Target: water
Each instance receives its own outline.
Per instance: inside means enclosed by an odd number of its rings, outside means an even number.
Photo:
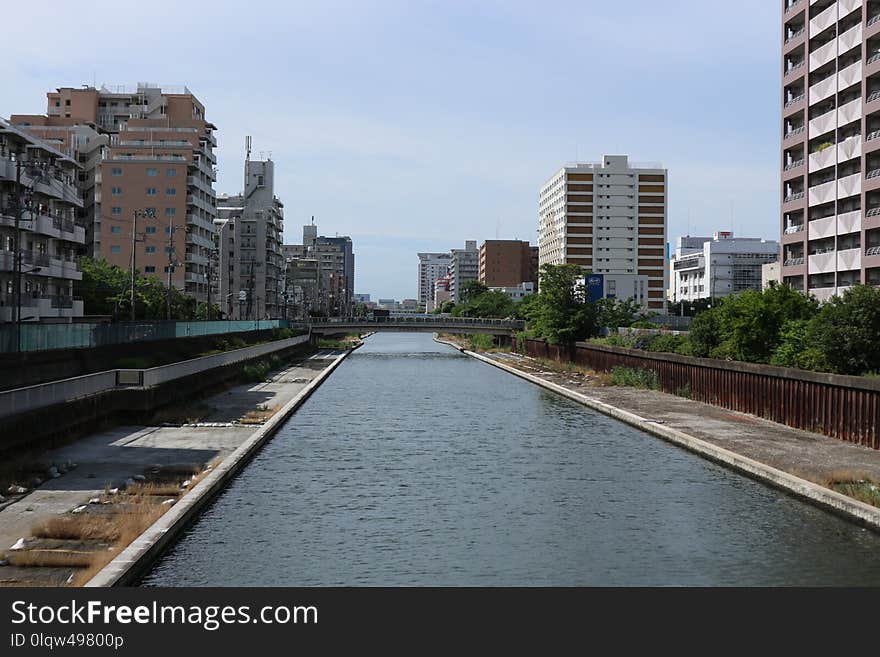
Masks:
[[[145,578],[144,585],[171,586],[458,585],[880,585],[880,537],[847,522],[436,343],[427,334],[381,333],[372,337],[336,370]]]

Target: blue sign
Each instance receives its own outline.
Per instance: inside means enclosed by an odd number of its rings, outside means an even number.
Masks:
[[[587,297],[590,302],[595,302],[604,297],[604,274],[591,274],[587,276]]]

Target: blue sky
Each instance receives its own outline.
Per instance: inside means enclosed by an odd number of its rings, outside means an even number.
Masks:
[[[356,292],[397,299],[416,296],[416,252],[459,248],[466,239],[536,239],[538,187],[564,162],[622,152],[636,161],[661,161],[670,170],[670,238],[732,228],[737,234],[778,239],[779,131],[779,4],[765,0],[740,0],[729,5],[683,0],[668,4],[647,0],[536,3],[487,0],[476,2],[261,2],[245,7],[239,1],[129,3],[91,1],[87,12],[77,3],[55,0],[5,10],[4,16],[22,26],[6,36],[6,57],[0,58],[0,114],[45,112],[45,91],[61,86],[147,82],[188,85],[206,106],[208,118],[218,126],[219,192],[239,192],[245,135],[252,134],[255,154],[271,152],[276,164],[276,192],[285,203],[285,239],[298,244],[302,226],[314,214],[321,234],[351,234],[356,254]]]

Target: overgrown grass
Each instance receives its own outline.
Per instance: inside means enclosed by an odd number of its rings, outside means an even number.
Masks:
[[[838,470],[823,478],[819,483],[838,492],[873,506],[880,507],[880,485],[866,474],[862,472],[850,470]]]
[[[659,381],[655,371],[639,368],[615,367],[611,373],[611,385],[637,388],[642,389],[659,390]]]
[[[269,372],[280,367],[284,360],[275,354],[264,359],[244,366],[242,372],[242,378],[247,382],[262,382],[267,379]]]
[[[491,350],[495,347],[493,337],[485,334],[471,334],[467,336],[471,351],[487,351]]]

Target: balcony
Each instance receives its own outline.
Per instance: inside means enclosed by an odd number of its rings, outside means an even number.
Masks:
[[[861,210],[856,210],[849,212],[837,215],[837,234],[844,234],[861,231],[862,218],[862,214]]]
[[[790,163],[783,168],[786,172],[804,165],[805,161],[802,157],[801,159],[795,160]]]
[[[815,117],[809,121],[809,126],[810,134],[814,137],[833,131],[837,128],[838,122],[838,114],[836,109],[831,109],[825,113]]]
[[[813,220],[809,222],[809,231],[811,239],[825,238],[834,236],[836,233],[836,217],[832,214],[831,216]]]
[[[786,78],[790,76],[793,73],[799,70],[804,67],[806,61],[802,61],[793,65],[786,70],[783,77]]]
[[[794,129],[785,134],[784,139],[788,139],[794,136],[804,133],[805,129],[804,125]]]
[[[852,175],[841,178],[837,180],[837,198],[844,198],[861,194],[862,188],[862,176],[860,172]]]
[[[809,54],[809,69],[811,73],[817,69],[833,60],[837,55],[837,43],[834,39]]]
[[[788,13],[795,8],[802,4],[803,0],[795,0],[789,4],[785,9],[785,13],[787,14]]]
[[[846,53],[862,43],[863,27],[861,23],[858,23],[839,36],[837,40],[838,44],[838,52],[842,54]],[[845,17],[842,9],[840,13],[841,18]]]
[[[866,100],[866,103],[871,103],[879,99],[880,99],[880,90],[873,92],[869,94]]]
[[[805,230],[805,226],[802,224],[794,225],[790,226],[784,230],[784,234],[787,235],[794,234],[799,232],[803,232]]]
[[[837,123],[838,127],[841,127],[858,120],[862,118],[862,101],[860,97],[839,107],[837,113]]]
[[[804,264],[804,259],[801,255],[801,257],[795,257],[789,258],[784,261],[783,266],[788,267],[800,266]]]
[[[836,252],[832,249],[827,251],[819,252],[810,255],[808,259],[808,273],[812,275],[817,274],[835,272],[837,263]]]
[[[863,73],[863,65],[861,59],[841,70],[838,74],[838,89],[846,89],[862,81]]]
[[[835,164],[836,149],[830,145],[809,155],[809,170],[812,172],[824,169]]]
[[[837,80],[835,75],[832,75],[810,86],[809,93],[809,104],[813,105],[834,95],[837,91]]]
[[[866,257],[876,256],[880,256],[880,246],[870,247],[866,248],[865,253]]]
[[[823,11],[809,22],[809,34],[817,35],[837,22],[837,4],[836,2]]]
[[[834,201],[837,187],[837,182],[833,180],[832,181],[814,186],[809,189],[808,199],[811,206]]]
[[[860,247],[842,250],[837,252],[837,271],[848,271],[861,268],[861,262],[862,248]]]
[[[791,33],[785,40],[784,43],[786,45],[802,36],[806,31],[804,27],[803,27]]]
[[[802,93],[793,97],[785,103],[784,107],[787,108],[800,102],[804,100],[806,96]]]
[[[804,192],[796,192],[784,197],[783,202],[786,203],[797,201],[804,198]],[[878,213],[880,213],[880,208],[878,208]]]

